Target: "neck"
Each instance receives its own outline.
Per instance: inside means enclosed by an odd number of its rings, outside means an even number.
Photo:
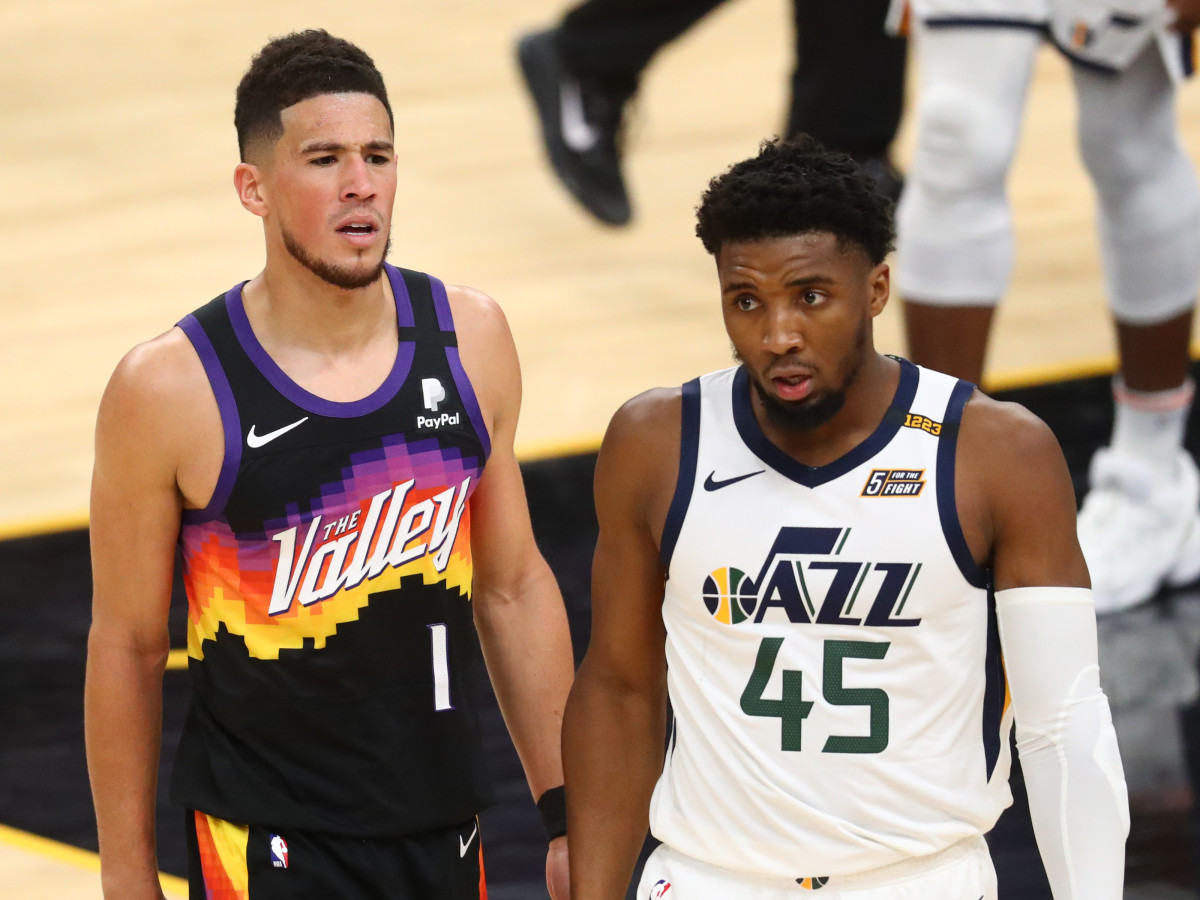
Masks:
[[[879,425],[891,403],[899,380],[899,363],[871,349],[853,383],[847,388],[844,405],[830,420],[811,430],[803,431],[778,427],[767,416],[757,391],[751,390],[752,409],[763,433],[772,443],[804,465],[815,466],[825,465],[837,459],[867,438]]]
[[[269,352],[275,347],[285,346],[334,355],[355,350],[376,340],[381,333],[395,334],[395,305],[390,283],[385,271],[374,283],[362,288],[349,290],[332,286],[289,256],[285,259],[269,259],[265,269],[243,287],[243,301],[247,316],[259,340]]]

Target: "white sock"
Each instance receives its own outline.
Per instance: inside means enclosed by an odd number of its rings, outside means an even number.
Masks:
[[[1180,387],[1163,391],[1149,392],[1137,391],[1127,388],[1118,374],[1113,380],[1115,414],[1111,445],[1113,450],[1125,455],[1143,459],[1166,477],[1174,478],[1175,460],[1183,445],[1185,429],[1196,385],[1189,377]]]

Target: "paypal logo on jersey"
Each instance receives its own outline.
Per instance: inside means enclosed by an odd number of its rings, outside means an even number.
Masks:
[[[426,409],[432,412],[437,412],[438,406],[445,399],[446,395],[445,390],[439,379],[433,378],[423,378],[421,384],[422,388],[423,402]]]
[[[900,627],[919,626],[921,619],[900,617],[919,574],[922,564],[854,561],[840,557],[852,529],[805,527],[782,527],[755,577],[736,567],[720,567],[706,576],[700,593],[708,612],[720,623],[730,625],[768,620],[808,623]]]
[[[433,378],[424,378],[421,383],[424,407],[431,412],[436,413],[440,403],[446,399],[445,389],[440,380]],[[416,416],[416,428],[421,429],[437,429],[447,426],[456,426],[460,424],[461,418],[461,412],[443,412],[439,415],[429,416],[420,415]]]

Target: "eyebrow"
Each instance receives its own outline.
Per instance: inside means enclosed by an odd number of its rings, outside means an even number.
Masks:
[[[315,141],[301,146],[300,153],[329,152],[343,151],[347,149],[347,145],[334,141]],[[384,140],[374,140],[363,145],[366,150],[382,150],[391,151],[395,149],[392,142]]]
[[[829,276],[817,274],[812,276],[794,279],[786,283],[786,287],[805,287],[813,285],[823,285],[835,283],[836,279]],[[737,290],[756,289],[757,284],[747,281],[732,282],[722,288],[722,294]]]

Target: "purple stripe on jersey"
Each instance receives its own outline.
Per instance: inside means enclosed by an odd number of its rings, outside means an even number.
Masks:
[[[397,268],[389,264],[385,264],[385,269],[395,298],[397,310],[397,319],[399,327],[415,327],[415,320],[410,297],[408,293],[405,281]]]
[[[454,326],[446,289],[444,283],[430,274],[428,278],[431,285],[433,298],[437,316],[438,326],[443,331],[454,331]]]
[[[462,365],[458,347],[446,347],[446,354],[457,389],[470,419],[483,446],[485,460],[490,455],[491,449],[490,436],[484,422],[480,408],[472,385]],[[454,332],[454,323],[444,283],[430,274],[429,278],[439,327],[443,331]]]
[[[490,436],[486,426],[472,385],[462,365],[458,347],[446,347],[446,355],[458,392],[483,449],[484,459],[481,464],[490,456],[491,450]]]
[[[240,463],[241,451],[241,435],[240,418],[231,387],[208,337],[199,323],[191,314],[177,323],[192,344],[201,361],[217,401],[224,434],[224,454],[218,481],[208,504],[202,509],[187,509],[183,511],[182,520],[186,525],[212,521],[222,513],[232,491]]]
[[[245,313],[242,295],[242,285],[237,285],[226,294],[226,305],[232,326],[240,345],[263,375],[287,400],[306,411],[332,418],[351,418],[366,415],[380,409],[395,395],[407,378],[416,351],[413,342],[400,342],[395,362],[388,376],[378,388],[366,397],[350,402],[334,401],[312,394],[297,384],[276,364],[257,339]],[[401,280],[388,271],[395,296],[398,325],[412,328],[413,318],[410,300]]]

